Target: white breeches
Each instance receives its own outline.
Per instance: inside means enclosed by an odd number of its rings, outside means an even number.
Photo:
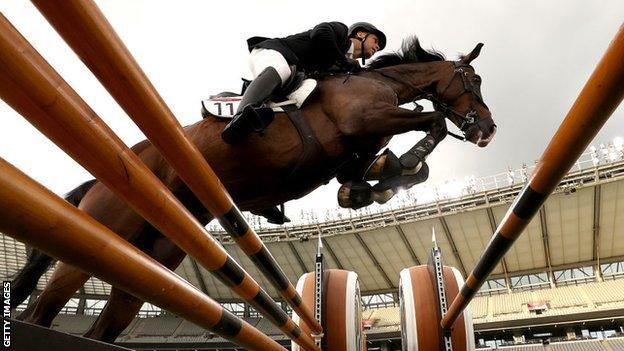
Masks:
[[[281,79],[282,85],[291,77],[291,70],[289,65],[286,60],[282,55],[282,54],[275,50],[262,48],[254,48],[251,52],[249,58],[249,64],[254,80],[266,67],[272,67],[276,69]]]

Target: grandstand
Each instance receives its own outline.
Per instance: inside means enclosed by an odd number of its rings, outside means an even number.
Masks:
[[[583,155],[499,265],[470,305],[475,326],[475,337],[481,350],[624,350],[624,236],[624,163],[621,142],[594,149]],[[353,270],[359,274],[365,309],[362,314],[370,350],[400,350],[400,319],[397,294],[399,272],[403,267],[425,263],[430,245],[430,229],[434,227],[447,264],[457,267],[464,274],[472,269],[489,238],[533,168],[526,167],[481,179],[469,178],[458,187],[454,179],[454,191],[444,190],[445,183],[417,187],[400,195],[387,206],[358,211],[336,210],[331,215],[309,214],[302,216],[296,224],[283,227],[271,227],[259,222],[259,233],[289,278],[295,282],[302,273],[312,270],[316,245],[315,237],[322,233],[327,267]],[[150,304],[145,304],[140,314],[116,341],[120,344],[134,349],[167,350],[195,349],[218,350],[237,349],[231,343]],[[238,299],[233,293],[191,259],[187,258],[175,272],[223,304],[229,310],[284,345],[290,342],[279,330]],[[66,306],[51,327],[77,336],[85,332],[103,308],[111,286],[91,278]],[[0,278],[8,281],[26,259],[26,248],[3,234],[0,238]],[[216,227],[210,227],[233,257],[264,286],[271,286],[238,247]],[[37,293],[42,289],[50,276],[50,271],[39,282]],[[421,194],[438,194],[430,199]],[[274,290],[268,290],[274,297],[280,299]]]

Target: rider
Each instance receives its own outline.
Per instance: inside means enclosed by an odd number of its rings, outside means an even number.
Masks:
[[[252,125],[266,126],[273,120],[273,112],[261,107],[277,91],[287,82],[293,72],[290,66],[296,66],[296,70],[308,72],[328,70],[333,64],[348,71],[360,70],[360,66],[356,59],[361,57],[363,64],[365,58],[369,58],[376,52],[383,49],[386,44],[385,34],[370,23],[358,22],[349,27],[339,22],[324,22],[307,31],[282,38],[251,37],[247,41],[250,53],[249,63],[254,78],[245,91],[236,113],[222,133],[223,140],[231,144],[241,141],[252,131],[262,132]]]

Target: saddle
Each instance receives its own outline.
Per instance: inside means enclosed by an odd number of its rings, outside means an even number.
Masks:
[[[297,185],[297,177],[315,171],[304,166],[314,163],[316,159],[324,157],[325,152],[318,140],[316,135],[305,117],[300,110],[316,90],[317,84],[317,79],[307,78],[303,72],[295,72],[293,66],[293,73],[290,79],[266,106],[274,112],[283,112],[287,114],[291,122],[298,132],[302,145],[302,154],[292,171],[287,178],[288,180],[283,186]],[[201,101],[201,113],[203,118],[214,118],[227,121],[233,117],[245,91],[250,81],[243,78],[243,85],[240,94],[225,91]],[[267,219],[269,223],[282,224],[291,220],[285,216],[283,207],[273,207],[251,212]]]
[[[317,80],[306,77],[304,73],[294,71],[291,77],[270,102],[266,102],[266,106],[276,112],[287,112],[287,110],[298,109],[302,108],[308,100],[311,95],[316,91],[317,84]],[[250,81],[243,78],[243,84],[240,94],[226,91],[209,97],[201,102],[202,106],[201,111],[203,118],[213,117],[219,119],[228,120],[232,118],[237,110],[243,95]]]

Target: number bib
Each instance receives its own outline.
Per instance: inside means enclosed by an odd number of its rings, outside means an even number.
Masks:
[[[202,101],[203,107],[211,114],[220,117],[227,118],[231,118],[235,114],[242,99],[240,96],[236,97],[216,97],[215,97]]]

